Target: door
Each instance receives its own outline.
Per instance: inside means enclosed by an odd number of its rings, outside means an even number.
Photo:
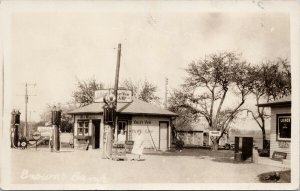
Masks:
[[[252,157],[253,147],[253,137],[243,137],[242,140],[242,156],[243,160],[247,160],[248,158]]]
[[[168,122],[160,122],[159,125],[159,149],[162,150],[167,150],[168,148],[168,126],[169,126]]]
[[[100,146],[100,122],[102,121],[98,120],[92,120],[93,128],[93,149],[98,149]]]

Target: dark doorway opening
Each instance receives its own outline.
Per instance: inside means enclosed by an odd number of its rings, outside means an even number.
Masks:
[[[100,147],[100,126],[101,120],[92,120],[93,128],[93,143],[92,148],[95,149],[99,149]]]

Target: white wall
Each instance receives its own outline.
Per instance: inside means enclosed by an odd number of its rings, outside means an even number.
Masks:
[[[169,148],[170,146],[171,131],[170,124],[170,118],[166,117],[154,117],[146,116],[148,117],[133,116],[132,119],[132,137],[134,141],[138,129],[142,130],[143,136],[144,136],[144,140],[145,148],[148,149],[159,149],[159,122],[167,122],[169,123],[168,132],[169,136],[168,143]]]
[[[103,133],[104,131],[103,116],[99,114],[98,115],[94,114],[89,114],[91,115],[75,115],[74,133],[74,136],[77,136],[77,121],[80,120],[89,120],[89,131],[88,135],[91,136],[92,136],[92,120],[99,120],[99,119],[101,120],[100,127],[100,147],[101,149],[103,144],[102,141]],[[76,140],[74,140],[74,144],[77,144]]]
[[[132,118],[132,122],[128,124],[128,131],[131,125],[132,131],[132,139],[134,140],[136,134],[138,129],[141,129],[144,137],[145,144],[145,148],[148,149],[159,149],[159,122],[167,122],[169,123],[168,130],[168,135],[169,133],[168,140],[168,145],[170,148],[171,141],[171,137],[170,118],[168,117],[155,117],[149,116],[145,117],[139,116],[133,116]],[[74,136],[77,136],[77,120],[89,120],[89,136],[92,136],[92,120],[96,119],[100,119],[101,120],[100,129],[100,148],[104,147],[103,146],[103,137],[104,129],[103,116],[101,115],[75,115],[74,134]],[[75,139],[74,144],[76,144],[76,140]]]
[[[287,154],[287,159],[290,159],[291,151],[290,145],[290,141],[284,141],[276,140],[277,138],[276,130],[277,126],[277,114],[286,114],[291,113],[291,108],[289,107],[282,107],[278,108],[272,108],[271,111],[271,123],[270,142],[270,157],[272,157],[274,151],[282,152],[286,152]],[[283,142],[289,147],[285,148],[281,148],[280,144],[284,143]],[[293,122],[290,127],[293,128]],[[292,131],[293,133],[293,131],[291,128]]]

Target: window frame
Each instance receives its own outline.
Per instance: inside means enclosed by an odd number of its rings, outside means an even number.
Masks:
[[[280,137],[279,124],[279,120],[284,117],[285,118],[289,117],[290,119],[290,131],[292,131],[291,127],[292,128],[291,122],[292,123],[291,113],[285,113],[283,114],[277,114],[276,117],[276,140],[279,141],[291,141],[291,137],[289,138],[282,138]]]
[[[85,137],[89,136],[89,120],[83,119],[79,119],[81,120],[77,120],[77,136],[81,136]],[[83,123],[83,126],[82,127],[78,124]],[[80,133],[80,129],[82,129],[82,133]],[[88,124],[87,125],[87,126],[84,125]]]

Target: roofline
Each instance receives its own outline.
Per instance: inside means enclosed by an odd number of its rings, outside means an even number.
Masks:
[[[117,110],[117,114],[124,114],[139,115],[143,115],[158,116],[172,116],[176,117],[179,115],[177,114],[166,114],[150,113],[140,113],[124,112],[118,112]],[[66,114],[76,115],[85,114],[103,114],[103,112],[72,112],[74,113],[70,112]]]
[[[75,115],[78,114],[99,114],[104,113],[102,111],[100,112],[67,112],[67,114]]]
[[[143,113],[129,112],[122,112],[119,114],[124,114],[139,115],[143,115],[158,116],[174,116],[175,117],[179,115],[174,113],[175,114],[166,114],[152,113]]]
[[[273,103],[275,102],[267,103],[258,104],[255,106],[261,107],[265,107],[280,106],[291,106],[291,101],[284,101],[280,102],[277,102]]]

